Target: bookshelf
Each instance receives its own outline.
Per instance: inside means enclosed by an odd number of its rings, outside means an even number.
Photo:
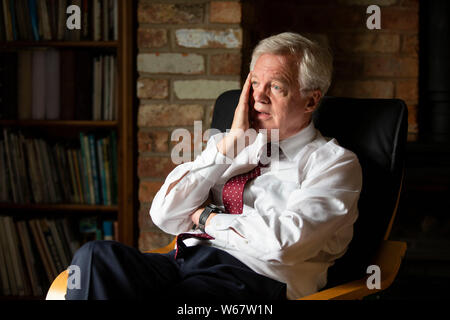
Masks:
[[[94,203],[67,201],[68,197],[60,196],[64,201],[55,202],[33,201],[22,202],[16,200],[0,202],[0,218],[11,217],[13,222],[22,221],[47,219],[50,227],[63,229],[62,219],[75,222],[85,218],[96,219],[101,222],[113,220],[117,222],[114,232],[114,239],[131,246],[136,246],[135,227],[136,222],[135,133],[135,48],[134,37],[136,5],[135,1],[117,0],[116,17],[111,35],[115,32],[115,39],[93,41],[94,35],[87,39],[82,37],[78,40],[71,39],[71,35],[65,40],[24,40],[17,36],[15,40],[8,41],[0,36],[0,54],[21,51],[49,50],[83,52],[92,56],[110,55],[114,57],[115,70],[114,85],[109,87],[116,95],[110,94],[110,99],[113,111],[104,111],[106,107],[100,108],[100,117],[69,119],[40,119],[0,116],[0,141],[4,140],[4,129],[13,132],[24,132],[24,136],[43,140],[50,144],[67,142],[72,147],[77,145],[81,153],[80,133],[94,136],[95,142],[109,138],[114,131],[115,139],[108,142],[116,141],[115,148],[105,149],[108,155],[115,154],[116,167],[110,166],[110,171],[116,178],[115,196],[111,190],[106,196],[107,189],[101,180],[99,155],[97,159],[98,179],[98,198],[93,196]],[[44,298],[48,288],[42,286],[42,294],[29,294],[34,291],[28,288],[28,294],[3,293],[4,279],[0,279],[0,300],[8,300],[39,299]],[[77,1],[62,0],[61,3],[84,4],[89,3],[87,10],[91,10],[95,3],[113,3],[115,0]],[[83,183],[80,172],[79,199],[87,193],[82,187]],[[76,89],[76,94],[86,94],[80,90],[88,91],[86,85]],[[16,225],[17,241],[23,236]],[[27,273],[27,262],[23,261],[22,272]],[[94,21],[93,14],[89,13],[93,29]],[[7,258],[0,255],[0,265]],[[21,253],[22,260],[26,260],[26,253]],[[21,279],[28,282],[28,286],[32,287],[31,280]],[[92,98],[92,108],[96,103],[96,99]],[[11,222],[0,221],[0,224],[6,225]],[[49,282],[53,275],[49,274],[47,276]],[[34,236],[30,230],[30,240]],[[23,245],[16,247],[21,251]],[[7,0],[0,0],[1,5]],[[0,10],[0,14],[4,14],[4,10]],[[0,19],[0,25],[5,19]],[[62,240],[62,230],[59,234]],[[42,264],[40,269],[46,269]],[[95,154],[98,150],[104,149],[94,149]],[[93,35],[95,30],[90,29]],[[84,239],[75,239],[81,242]],[[73,195],[75,189],[71,188]],[[37,251],[38,247],[32,247]],[[2,269],[0,273],[6,273]],[[112,201],[107,202],[106,198]],[[0,241],[5,240],[4,236]]]

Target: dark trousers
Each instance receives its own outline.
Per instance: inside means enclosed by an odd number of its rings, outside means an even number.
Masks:
[[[72,264],[80,268],[80,277],[79,288],[67,289],[66,299],[71,300],[98,299],[130,299],[134,300],[165,299],[202,302],[209,301],[236,300],[240,301],[263,300],[286,300],[286,285],[282,283],[259,274],[253,271],[244,264],[223,250],[203,245],[199,245],[185,248],[181,257],[174,258],[175,250],[166,254],[148,253],[143,253],[136,249],[114,241],[92,241],[82,246],[73,257]]]

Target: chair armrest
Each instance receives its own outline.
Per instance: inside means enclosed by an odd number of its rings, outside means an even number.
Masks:
[[[173,241],[166,246],[161,248],[160,248],[148,251],[145,252],[147,253],[167,253],[174,249],[175,247],[176,241],[176,237],[172,240]]]
[[[49,289],[46,298],[46,300],[65,300],[65,295],[67,290],[68,270],[64,270],[66,271],[61,272],[55,280],[54,280]]]
[[[398,272],[407,247],[405,242],[384,240],[381,245],[372,263],[379,266],[381,271],[380,289],[368,289],[366,282],[368,277],[350,282],[331,288],[324,290],[308,296],[304,297],[298,300],[346,300],[361,299],[364,297],[386,289],[392,284]]]

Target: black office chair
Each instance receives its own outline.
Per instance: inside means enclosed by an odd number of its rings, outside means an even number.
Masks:
[[[376,264],[381,267],[382,279],[381,290],[386,289],[394,279],[406,250],[406,242],[387,242],[398,205],[403,177],[405,149],[407,138],[407,108],[404,102],[398,99],[364,99],[333,97],[324,97],[313,115],[314,124],[323,136],[336,138],[340,145],[352,151],[358,156],[363,171],[363,185],[358,205],[359,217],[354,226],[354,236],[345,255],[336,261],[335,265],[329,268],[327,286],[320,293],[306,298],[361,298],[380,290],[369,290],[366,285],[367,269],[369,265]],[[211,127],[224,131],[230,128],[241,90],[232,90],[222,94],[216,101]],[[360,281],[349,286],[353,289],[348,291],[348,285],[334,290],[326,290],[355,280]],[[388,255],[387,259],[392,261],[376,261],[382,255]]]
[[[341,258],[329,269],[327,286],[319,292],[301,299],[359,299],[387,288],[393,281],[400,267],[401,261],[406,251],[406,242],[388,241],[389,234],[394,220],[402,185],[407,127],[407,109],[403,100],[393,99],[364,99],[324,97],[319,107],[313,115],[315,125],[325,137],[335,137],[340,145],[352,151],[358,156],[363,171],[363,186],[359,202],[359,217],[354,227],[354,236],[345,255]],[[216,100],[211,127],[223,132],[230,128],[241,90],[232,90],[222,94]],[[53,282],[46,299],[63,299],[66,290],[67,273],[66,270]],[[381,268],[381,289],[369,289],[366,284],[367,267],[374,264]],[[168,252],[174,248],[175,240],[165,247],[150,251],[162,253]]]

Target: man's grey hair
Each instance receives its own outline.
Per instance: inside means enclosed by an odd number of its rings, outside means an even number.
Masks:
[[[285,32],[267,38],[260,41],[253,51],[251,60],[250,69],[252,71],[258,58],[264,54],[272,54],[286,56],[293,56],[298,62],[299,70],[299,82],[301,91],[308,90],[315,90],[319,89],[324,97],[331,83],[333,67],[333,59],[329,48],[321,45],[299,34],[290,32]]]

